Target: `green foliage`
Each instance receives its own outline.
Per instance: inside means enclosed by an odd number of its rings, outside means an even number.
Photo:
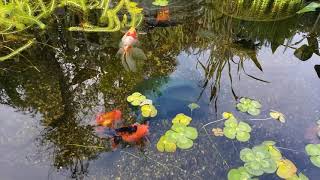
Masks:
[[[174,119],[172,121],[173,124],[170,130],[167,131],[164,136],[161,137],[157,144],[157,149],[161,152],[173,152],[176,150],[173,147],[177,146],[178,148],[183,149],[188,149],[192,147],[193,145],[193,140],[195,140],[198,136],[198,132],[196,128],[187,126],[190,122],[193,119],[181,113],[176,115]]]
[[[272,158],[265,145],[259,145],[261,146],[256,146],[251,149],[247,148],[241,150],[240,153],[240,159],[245,162],[244,166],[247,171],[248,172],[253,175],[258,176],[259,176],[265,173],[273,173],[275,172],[277,168],[277,164],[276,163]]]
[[[287,180],[309,180],[309,178],[302,173],[297,174],[299,175],[295,175],[291,177],[286,179]]]
[[[131,95],[127,97],[127,101],[131,103],[131,105],[135,106],[139,106],[145,99],[146,101],[146,96],[145,96],[138,92],[136,92]]]
[[[246,123],[241,121],[239,122],[235,119],[233,115],[232,115],[226,120],[224,124],[226,126],[223,128],[223,132],[226,137],[230,139],[235,139],[235,138],[239,141],[244,142],[248,141],[250,138],[250,133],[252,129],[251,129],[250,125]]]
[[[320,144],[308,144],[305,148],[306,152],[310,157],[310,159],[312,163],[313,164],[318,167],[320,168]]]
[[[231,169],[228,173],[228,180],[253,180],[251,179],[252,175],[248,173],[244,167],[240,167],[236,169]]]
[[[127,101],[133,106],[140,106],[141,108],[141,113],[143,117],[155,117],[157,114],[157,110],[153,104],[152,105],[152,100],[147,99],[146,96],[145,96],[138,92],[134,92],[134,93],[127,97]]]
[[[241,98],[239,103],[236,106],[238,110],[242,112],[246,112],[250,114],[251,115],[255,116],[259,115],[261,111],[260,110],[260,109],[262,106],[259,102],[248,98]]]
[[[192,103],[188,105],[189,109],[192,111],[199,108],[201,107],[199,105],[195,103]]]
[[[177,114],[173,119],[172,122],[174,124],[182,124],[186,126],[189,125],[192,119],[192,118],[182,113]]]
[[[141,112],[143,117],[155,117],[157,114],[157,109],[151,104],[145,104],[147,105],[143,105],[141,108]]]
[[[297,12],[297,14],[300,14],[310,12],[316,11],[317,8],[320,8],[320,3],[316,2],[311,2],[311,3],[302,9]]]
[[[169,4],[168,0],[155,0],[152,4],[156,6],[168,6],[168,2]]]

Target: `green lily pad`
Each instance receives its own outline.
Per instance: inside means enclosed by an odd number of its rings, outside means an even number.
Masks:
[[[170,141],[175,143],[180,149],[188,149],[192,147],[193,145],[193,140],[194,140],[198,137],[198,133],[196,128],[190,127],[188,127],[180,123],[177,123],[172,125],[171,130],[167,131],[165,135]]]
[[[226,137],[230,139],[235,139],[236,135],[236,130],[234,128],[228,127],[224,127],[223,132]]]
[[[263,170],[261,170],[260,164],[258,162],[254,161],[253,162],[245,163],[244,166],[247,172],[255,176],[260,176],[264,173]]]
[[[260,102],[247,98],[241,98],[239,103],[236,106],[238,110],[242,112],[246,112],[251,115],[255,116],[259,115],[261,111],[260,108],[263,106],[260,103]]]
[[[306,151],[309,156],[315,156],[320,155],[320,144],[308,144],[305,148]]]
[[[140,93],[138,92],[136,92],[131,95],[127,97],[127,101],[129,102],[134,106],[139,106],[145,99],[146,101],[146,97]]]
[[[250,138],[250,133],[252,129],[251,129],[250,125],[246,123],[241,121],[238,124],[238,121],[234,118],[228,118],[230,119],[226,120],[224,124],[225,126],[223,130],[224,135],[228,138],[231,139],[236,139],[241,142],[245,142],[249,140]]]
[[[166,137],[168,136],[162,136],[158,142],[157,145],[157,149],[161,152],[175,152],[176,150],[176,144],[173,142],[168,138]]]
[[[246,171],[244,167],[240,167],[237,169],[231,169],[228,173],[228,180],[249,180],[251,179],[251,175]]]
[[[314,165],[320,168],[320,156],[311,156],[310,159],[313,165]]]
[[[189,109],[192,111],[199,108],[201,107],[199,105],[195,103],[192,103],[188,105]]]
[[[155,117],[157,115],[157,111],[155,107],[151,104],[145,104],[147,105],[143,105],[141,108],[142,116],[145,117]]]
[[[309,180],[309,178],[302,173],[299,173],[299,175],[295,175],[285,180]]]
[[[179,123],[184,125],[186,126],[191,122],[192,118],[182,113],[177,114],[174,118],[173,117],[172,123],[175,124]]]
[[[242,132],[237,132],[236,137],[237,140],[241,142],[245,142],[249,140],[250,138],[250,134],[248,132],[240,131]]]
[[[182,137],[178,139],[177,142],[177,146],[181,149],[188,149],[192,147],[193,145],[193,141],[183,136],[180,136]]]
[[[152,4],[156,6],[168,6],[169,2],[166,0],[155,0]]]

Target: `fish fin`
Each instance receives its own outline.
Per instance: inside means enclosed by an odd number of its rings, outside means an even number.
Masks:
[[[137,70],[136,66],[136,62],[133,58],[132,53],[127,53],[123,56],[122,63],[126,70],[136,72]]]
[[[116,54],[116,57],[121,58],[121,60],[124,54],[125,53],[123,48],[120,48]]]
[[[142,49],[136,47],[132,49],[132,57],[136,60],[146,60],[147,58],[145,54]]]

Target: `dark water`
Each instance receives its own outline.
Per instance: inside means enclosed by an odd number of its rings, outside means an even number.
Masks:
[[[252,147],[266,140],[275,140],[278,146],[292,149],[298,152],[282,149],[282,154],[296,164],[298,172],[302,172],[312,180],[317,180],[320,176],[320,169],[312,165],[307,155],[303,153],[306,144],[320,142],[313,130],[320,115],[320,80],[315,67],[320,63],[319,50],[320,24],[315,24],[319,13],[312,13],[300,16],[294,16],[295,9],[283,10],[280,14],[269,12],[256,16],[239,12],[235,13],[228,7],[221,9],[215,1],[176,1],[169,5],[171,21],[164,24],[156,24],[153,15],[157,10],[149,3],[141,2],[145,9],[146,18],[139,31],[144,33],[139,36],[142,48],[147,56],[147,60],[137,62],[137,72],[127,71],[116,56],[122,32],[93,34],[71,33],[64,28],[75,15],[71,12],[58,16],[46,33],[38,36],[37,40],[42,42],[12,60],[0,64],[0,154],[0,179],[8,180],[63,179],[227,179],[228,170],[243,165],[238,152],[245,147]],[[150,121],[150,131],[149,140],[144,147],[125,145],[112,152],[109,142],[96,136],[92,124],[98,112],[111,110],[115,108],[121,109],[129,123],[133,123],[132,110],[126,101],[126,97],[135,91],[140,91],[152,99],[159,112],[158,116]],[[281,124],[275,120],[263,121],[247,121],[253,128],[250,141],[243,143],[229,140],[223,137],[207,136],[200,126],[221,118],[221,114],[226,111],[233,112],[239,119],[248,120],[251,116],[239,112],[234,108],[238,97],[249,97],[259,100],[263,105],[261,113],[258,118],[268,118],[270,109],[278,110],[286,115],[287,123]],[[193,120],[191,126],[196,127],[200,133],[192,149],[169,154],[158,152],[155,145],[162,134],[171,127],[170,121],[178,112],[191,115],[187,105],[193,101],[202,107],[192,113]],[[260,179],[279,179],[275,174],[260,176]],[[102,148],[73,146],[69,144],[106,147]],[[223,123],[217,123],[207,128],[223,127]],[[300,51],[303,45],[309,45],[307,49]],[[304,57],[297,55],[303,51]]]

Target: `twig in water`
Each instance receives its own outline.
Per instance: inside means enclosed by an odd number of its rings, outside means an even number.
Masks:
[[[210,122],[202,126],[202,128],[204,128],[209,125],[215,123],[225,120],[226,119],[221,119],[219,120],[215,120],[217,121]]]
[[[74,146],[88,148],[92,148],[105,149],[105,147],[97,146],[89,146],[77,144],[65,144],[69,146]]]
[[[305,152],[292,149],[288,148],[275,146],[276,148],[281,149],[282,149],[294,152],[301,153],[305,153]]]
[[[261,119],[248,119],[251,121],[263,121],[272,119],[270,116],[269,118]]]
[[[120,150],[120,153],[124,153],[132,156],[138,159],[139,159],[141,158],[133,154],[122,150],[121,152]]]

